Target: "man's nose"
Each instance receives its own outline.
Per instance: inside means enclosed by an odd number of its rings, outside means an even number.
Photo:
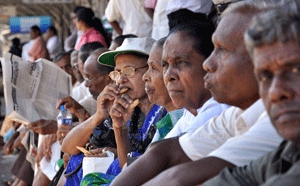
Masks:
[[[217,65],[215,57],[214,52],[203,62],[203,69],[208,72],[215,72],[217,68]]]
[[[149,76],[150,67],[143,76],[142,79],[145,83],[146,82],[150,81],[150,74]]]
[[[273,102],[284,101],[282,100],[291,99],[293,96],[293,92],[289,86],[288,86],[286,81],[281,76],[277,75],[275,76],[274,76],[269,89],[268,93],[269,99]]]
[[[170,65],[165,71],[164,69],[164,78],[165,82],[169,82],[171,81],[178,80],[179,78],[178,73],[177,71],[179,70],[174,67]]]
[[[119,86],[120,84],[124,84],[127,80],[128,82],[128,78],[122,73],[120,73],[119,77],[117,77],[116,81],[116,85]]]

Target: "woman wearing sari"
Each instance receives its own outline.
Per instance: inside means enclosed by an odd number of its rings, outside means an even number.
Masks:
[[[169,95],[166,87],[163,80],[163,67],[161,66],[161,62],[163,50],[163,46],[166,39],[167,38],[163,38],[157,41],[156,41],[151,50],[148,61],[148,70],[143,76],[143,80],[145,83],[145,90],[151,103],[162,106],[167,110],[166,116],[156,123],[157,130],[155,135],[152,140],[152,142],[158,141],[166,136],[181,117],[183,114],[183,109],[179,109],[175,107]]]

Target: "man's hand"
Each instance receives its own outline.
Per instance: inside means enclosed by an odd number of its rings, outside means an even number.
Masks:
[[[110,112],[110,116],[111,116],[113,122],[113,126],[119,128],[123,127],[123,126],[131,117],[134,109],[135,108],[130,106],[133,101],[127,94],[122,94],[122,95],[117,97],[115,100]]]
[[[57,137],[56,134],[49,134],[51,135],[47,135],[44,139],[44,156],[45,156],[47,161],[50,162],[52,153],[51,148],[52,145],[57,141]]]
[[[44,138],[40,143],[40,145],[37,150],[37,153],[36,160],[37,165],[38,169],[40,166],[40,162],[42,159],[44,155],[45,146],[44,148],[45,144],[44,146]]]
[[[57,122],[53,120],[46,120],[42,119],[31,123],[28,125],[27,124],[27,128],[39,134],[44,135],[48,134],[52,134],[56,133],[58,128],[57,126]]]
[[[63,105],[64,105],[64,108],[68,110],[71,113],[77,116],[80,122],[82,122],[89,118],[90,116],[90,115],[86,109],[76,101],[70,96],[63,98],[58,100],[57,103],[57,107],[56,107],[59,111],[60,106]]]
[[[107,85],[98,97],[97,100],[97,112],[96,114],[101,116],[105,119],[109,117],[109,113],[114,101],[116,97],[118,97],[119,90],[117,86],[114,84],[111,84]]]
[[[14,132],[13,135],[12,135],[4,146],[3,148],[5,156],[6,155],[11,154],[13,153],[13,149],[15,148],[14,144],[16,139],[19,137],[20,133],[18,132]]]
[[[56,134],[57,136],[57,142],[58,140],[61,146],[63,141],[63,140],[71,129],[75,127],[74,126],[66,124],[62,123],[64,124],[61,124],[58,128],[58,130]]]
[[[8,155],[13,153],[13,148],[14,140],[9,140],[4,146],[3,148],[5,156],[6,155]]]

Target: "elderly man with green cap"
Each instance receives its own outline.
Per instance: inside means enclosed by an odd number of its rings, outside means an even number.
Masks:
[[[163,107],[155,105],[149,101],[148,97],[145,91],[145,84],[142,79],[142,77],[148,68],[147,62],[151,48],[155,40],[151,38],[128,38],[123,43],[123,44],[114,51],[106,52],[99,56],[98,60],[100,64],[111,66],[116,69],[109,74],[114,83],[114,84],[107,85],[97,99],[97,113],[92,118],[90,122],[95,125],[99,125],[107,118],[111,117],[117,145],[117,152],[118,158],[111,165],[106,174],[101,173],[87,174],[84,178],[81,183],[87,183],[87,180],[98,180],[104,178],[109,182],[115,176],[119,174],[124,165],[127,161],[127,156],[137,156],[144,153],[147,147],[150,143],[156,131],[156,127],[155,124],[166,115],[166,111]],[[100,157],[103,154],[98,150]]]

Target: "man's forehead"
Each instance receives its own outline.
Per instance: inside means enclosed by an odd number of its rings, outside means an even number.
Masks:
[[[191,42],[191,38],[188,37],[190,36],[184,37],[186,36],[180,37],[177,36],[179,35],[172,34],[165,42],[162,54],[162,59],[165,60],[170,59],[174,60],[182,58],[186,58],[186,59],[190,58],[190,54],[194,49],[191,47],[189,46],[193,45],[193,42]],[[178,40],[180,43],[180,45],[177,44]],[[183,34],[181,33],[180,33],[179,34]],[[179,33],[175,33],[177,34]]]
[[[251,20],[253,16],[254,15],[249,14],[233,13],[232,14],[228,14],[222,18],[218,25],[216,30],[214,34],[214,38],[220,40],[227,42],[239,41],[243,42],[242,38],[245,31]]]
[[[96,66],[96,63],[98,63],[97,58],[95,55],[90,55],[87,59],[84,64],[84,68],[88,67],[89,66]]]
[[[263,69],[268,67],[278,68],[282,68],[285,66],[289,66],[293,64],[295,64],[299,65],[300,63],[300,47],[298,43],[291,41],[290,42],[284,43],[278,42],[268,45],[263,45],[254,49],[254,65],[256,70]]]

